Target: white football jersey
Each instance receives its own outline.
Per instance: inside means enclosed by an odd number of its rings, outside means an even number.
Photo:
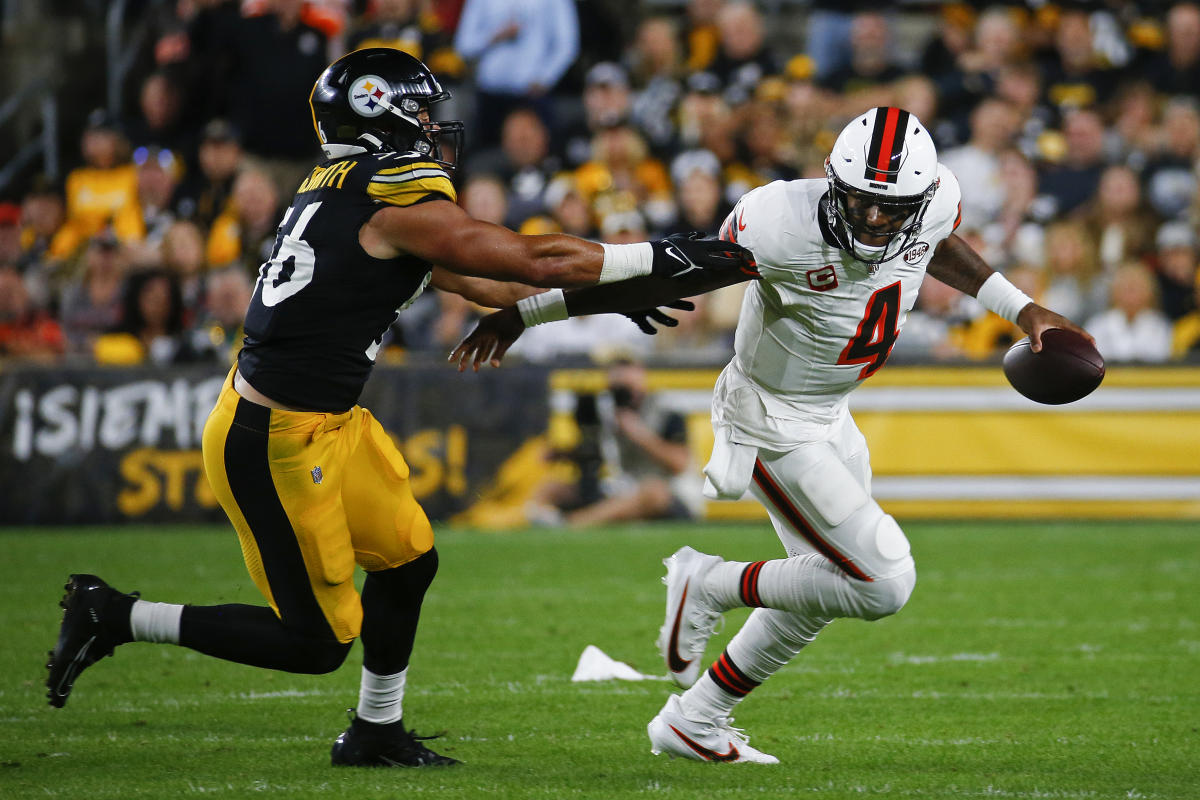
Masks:
[[[735,355],[717,383],[714,395],[714,422],[733,427],[733,440],[765,447],[787,445],[816,434],[842,416],[848,393],[883,365],[912,307],[936,247],[954,231],[960,216],[960,188],[950,169],[938,164],[939,185],[925,215],[919,237],[907,249],[881,264],[875,274],[837,245],[819,209],[829,184],[823,179],[777,181],[745,194],[725,221],[721,235],[751,249],[763,276],[746,290],[735,337]]]

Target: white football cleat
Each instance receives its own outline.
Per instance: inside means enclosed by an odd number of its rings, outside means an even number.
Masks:
[[[686,545],[663,561],[668,571],[662,582],[667,586],[666,615],[657,640],[658,647],[674,683],[684,688],[692,686],[700,675],[703,657],[708,641],[722,618],[720,613],[708,606],[702,586],[704,576],[713,566],[722,562],[722,558],[701,553]]]
[[[699,721],[688,718],[683,713],[678,695],[672,695],[659,713],[647,726],[652,754],[657,755],[664,752],[673,758],[678,757],[701,761],[743,763],[778,764],[779,760],[774,756],[760,751],[748,745],[748,738],[741,730],[731,727],[732,718]]]

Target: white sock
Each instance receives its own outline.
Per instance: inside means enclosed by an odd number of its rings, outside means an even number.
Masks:
[[[725,677],[714,678],[710,671],[705,671],[693,686],[681,696],[681,705],[686,716],[702,721],[730,716],[734,707],[751,691],[787,663],[805,646],[810,643],[830,620],[823,618],[810,618],[797,614],[761,608],[756,610],[734,637],[711,671],[720,671]]]
[[[362,671],[359,702],[357,708],[357,717],[366,721],[379,724],[398,722],[403,717],[402,705],[407,669],[393,675],[377,675],[363,666]]]
[[[704,578],[704,589],[714,608],[722,611],[737,607],[758,606],[798,613],[813,618],[850,617],[864,616],[864,589],[870,590],[871,584],[851,578],[825,556],[816,553],[762,562],[723,562],[710,569]]]
[[[178,644],[180,639],[181,617],[184,605],[153,602],[138,599],[133,604],[130,616],[130,627],[134,641]]]
[[[749,679],[760,684],[793,659],[801,650],[815,639],[817,635],[831,620],[827,618],[813,617],[771,609],[756,609],[730,642],[726,649],[728,656]]]

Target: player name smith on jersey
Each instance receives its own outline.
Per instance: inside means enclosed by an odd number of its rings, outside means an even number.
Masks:
[[[915,301],[927,267],[939,243],[953,232],[959,217],[960,187],[950,170],[939,164],[939,184],[918,237],[908,248],[881,264],[875,274],[840,246],[826,220],[827,181],[820,179],[772,182],[745,195],[726,221],[721,234],[752,250],[763,277],[748,286],[737,328],[734,358],[726,372],[736,384],[755,390],[768,407],[767,413],[815,421],[834,420],[839,404],[856,385],[882,367]]]
[[[363,151],[317,165],[299,188],[280,225],[271,258],[262,265],[245,324],[246,339],[238,360],[240,372],[256,389],[279,402],[303,410],[343,412],[355,404],[368,377],[384,335],[400,311],[418,297],[430,279],[432,265],[412,256],[383,260],[367,255],[358,242],[359,229],[384,204],[407,206],[433,198],[457,199],[449,175],[437,164],[418,154],[372,153]]]

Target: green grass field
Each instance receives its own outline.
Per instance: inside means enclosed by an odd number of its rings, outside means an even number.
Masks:
[[[749,697],[736,716],[756,746],[781,758],[781,766],[703,764],[650,756],[644,727],[670,691],[664,681],[571,684],[570,677],[583,647],[591,643],[645,672],[662,672],[653,643],[662,613],[661,559],[684,542],[735,559],[775,557],[779,546],[766,526],[640,526],[573,535],[549,531],[490,534],[448,530],[440,533],[441,571],[427,602],[406,696],[406,720],[420,732],[447,732],[433,747],[467,762],[451,770],[335,770],[328,766],[328,749],[356,698],[360,651],[332,676],[295,676],[217,662],[176,647],[132,644],[85,673],[62,711],[45,705],[43,663],[57,631],[60,590],[68,571],[96,571],[117,586],[157,600],[258,603],[231,531],[198,528],[0,531],[0,557],[7,570],[0,591],[0,798],[70,797],[88,800],[179,797],[388,798],[742,798],[753,797],[1198,798],[1200,791],[1200,532],[1194,523],[908,524],[920,574],[915,595],[900,615],[879,622],[837,621],[792,664]],[[714,656],[746,614],[731,612],[724,633],[712,643]]]

